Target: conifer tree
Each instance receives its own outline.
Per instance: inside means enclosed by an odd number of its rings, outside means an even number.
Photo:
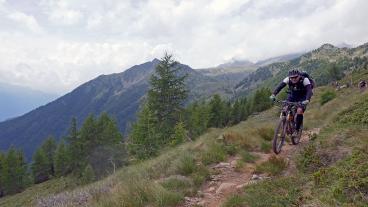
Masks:
[[[1,151],[0,154],[0,197],[3,197],[4,195],[4,171],[3,173],[4,169],[4,165],[6,157],[5,156]]]
[[[204,102],[199,103],[195,102],[189,106],[188,107],[186,111],[186,126],[188,127],[191,137],[194,138],[200,135],[207,129],[209,125],[210,113],[208,105]]]
[[[161,141],[158,136],[157,127],[156,129],[157,120],[146,104],[139,113],[137,122],[133,124],[132,129],[128,141],[128,149],[130,153],[139,159],[145,159],[150,157],[156,154],[161,143]]]
[[[11,147],[8,151],[4,161],[3,164],[3,173],[2,171],[4,189],[4,193],[8,195],[11,194],[18,193],[24,190],[25,188],[29,183],[29,176],[27,172],[27,165],[25,161],[24,155],[22,151],[18,151],[13,147]]]
[[[245,97],[241,100],[240,104],[241,102],[241,119],[240,117],[241,121],[242,121],[246,120],[251,113],[251,102]]]
[[[80,172],[83,165],[82,154],[82,150],[83,144],[80,138],[79,133],[77,127],[77,121],[75,117],[73,117],[71,121],[70,127],[66,139],[68,145],[67,150],[68,155],[69,153],[70,161],[69,165],[71,171],[75,172],[79,171]]]
[[[175,130],[175,127],[181,118],[182,117],[184,102],[187,96],[188,92],[185,86],[185,80],[187,75],[183,73],[177,62],[173,60],[172,55],[165,54],[161,61],[157,66],[155,72],[151,77],[147,100],[144,106],[138,116],[137,122],[133,125],[129,140],[128,148],[130,153],[139,159],[145,159],[156,154],[159,148],[173,142]]]
[[[91,165],[87,164],[89,165],[86,165],[86,166],[82,172],[81,177],[81,183],[83,184],[87,184],[91,182],[95,181],[96,178],[95,175],[94,171]]]
[[[70,153],[68,153],[68,151],[65,145],[63,139],[58,145],[57,149],[56,149],[54,161],[55,173],[56,176],[63,176],[67,175],[70,171],[70,166],[71,160]]]
[[[242,115],[242,111],[241,104],[239,100],[238,101],[237,99],[233,105],[231,112],[231,122],[232,124],[236,124],[240,122],[241,120]]]
[[[33,161],[31,167],[34,180],[34,183],[41,183],[50,179],[50,170],[49,159],[43,148],[41,147],[34,153],[33,157]]]
[[[215,94],[209,103],[210,111],[210,115],[209,126],[212,127],[219,127],[219,128],[224,126],[225,119],[226,113],[225,105],[218,94]]]
[[[178,122],[174,129],[174,132],[171,145],[176,145],[182,143],[188,138],[187,133],[187,129],[186,131],[185,126],[183,122]]]
[[[104,144],[102,145],[113,145],[119,143],[121,140],[122,142],[122,136],[118,129],[116,122],[107,115],[107,113],[102,113],[97,121],[96,125],[99,130],[99,132],[100,142]]]
[[[185,85],[186,74],[181,74],[183,73],[177,62],[173,59],[172,55],[165,54],[165,55],[161,60],[160,64],[157,65],[155,72],[151,77],[150,82],[150,89],[148,93],[147,105],[157,120],[157,128],[160,129],[160,137],[165,145],[166,144],[169,143],[173,133],[174,133],[174,128],[177,123],[180,119],[181,114],[183,111],[184,102],[187,98],[188,92]]]
[[[252,112],[260,112],[271,107],[272,105],[271,100],[270,102],[269,97],[271,93],[271,91],[267,88],[262,88],[258,90],[257,90],[254,95],[253,97],[252,108]]]
[[[48,170],[48,174],[51,176],[55,175],[54,174],[54,156],[56,149],[57,146],[54,137],[50,136],[42,143],[41,147],[46,156],[47,160]]]

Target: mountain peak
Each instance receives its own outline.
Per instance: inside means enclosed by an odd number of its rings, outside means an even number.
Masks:
[[[219,65],[215,68],[222,68],[239,67],[244,67],[253,66],[254,64],[254,63],[248,60],[244,59],[245,60],[241,60],[233,58],[231,60],[225,63]]]
[[[157,64],[155,63],[160,63],[161,62],[158,58],[154,58],[151,62]]]
[[[329,50],[337,48],[333,45],[329,43],[325,43],[327,44],[323,44],[320,48],[320,49],[324,49]]]

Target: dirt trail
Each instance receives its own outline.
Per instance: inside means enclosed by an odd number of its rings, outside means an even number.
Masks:
[[[186,197],[184,203],[177,207],[192,207],[196,206],[213,207],[219,207],[226,199],[230,195],[241,191],[244,186],[266,179],[271,179],[263,174],[254,174],[256,166],[268,160],[274,153],[272,152],[268,153],[252,152],[260,158],[254,163],[247,163],[245,167],[239,172],[235,171],[236,161],[240,159],[240,157],[231,157],[226,161],[210,167],[217,172],[219,173],[211,176],[211,180],[203,184],[196,197]],[[301,147],[309,142],[310,135],[314,133],[318,134],[320,129],[316,128],[303,133],[300,143],[296,146],[290,144],[286,142],[283,147],[281,153],[277,156],[285,159],[288,164],[288,168],[282,173],[286,176],[295,173],[296,169],[295,163],[292,161],[292,157]]]

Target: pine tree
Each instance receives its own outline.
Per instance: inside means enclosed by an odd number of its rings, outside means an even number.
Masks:
[[[5,156],[1,151],[0,154],[0,198],[3,197],[5,192],[3,191],[5,190],[4,187],[5,187],[4,184],[4,166],[6,157]]]
[[[254,95],[253,97],[252,108],[252,112],[260,112],[265,110],[271,107],[272,105],[271,101],[269,99],[271,92],[269,89],[265,88],[260,88],[262,89],[257,90]]]
[[[130,153],[139,159],[145,159],[150,157],[156,154],[158,150],[162,140],[159,140],[156,126],[157,120],[154,115],[150,110],[146,104],[139,113],[137,122],[133,124],[131,133],[128,139],[128,149]]]
[[[251,113],[251,103],[246,97],[242,99],[240,103],[241,103],[241,119],[240,117],[241,121],[242,121],[246,120]]]
[[[231,113],[231,122],[232,124],[236,124],[240,122],[242,117],[242,111],[241,104],[239,100],[236,100],[234,104],[233,105]]]
[[[225,119],[226,113],[225,105],[218,94],[214,95],[209,104],[210,110],[210,115],[209,126],[212,127],[217,127],[219,128],[224,126]]]
[[[92,152],[92,150],[101,144],[101,140],[99,140],[98,128],[97,123],[94,116],[93,115],[89,115],[84,122],[81,128],[79,133],[80,137],[81,153],[81,154],[83,158],[87,158],[88,154]]]
[[[210,116],[210,113],[208,105],[205,102],[197,103],[196,102],[192,104],[186,109],[186,126],[188,127],[191,137],[195,138],[196,137],[202,134],[208,128]]]
[[[157,66],[155,72],[150,79],[150,87],[145,105],[139,113],[137,122],[132,126],[132,130],[129,136],[128,148],[130,153],[139,159],[145,159],[156,154],[159,148],[168,144],[172,143],[172,139],[174,139],[175,127],[183,115],[184,107],[184,102],[187,96],[188,92],[185,87],[185,80],[188,75],[183,75],[183,72],[176,61],[173,60],[172,55],[165,54],[161,61]]]
[[[56,149],[57,146],[54,137],[50,136],[45,140],[41,146],[42,149],[46,156],[47,160],[48,168],[48,172],[49,176],[54,176],[55,172],[54,171],[54,156]]]
[[[34,153],[33,158],[33,162],[31,166],[33,176],[34,180],[34,183],[41,183],[50,179],[50,170],[49,159],[46,153],[42,147],[41,147]]]
[[[83,184],[87,184],[91,182],[95,181],[96,178],[95,175],[94,171],[91,165],[88,164],[84,169],[82,172],[81,177],[81,183]]]
[[[67,149],[64,143],[64,141],[61,141],[58,145],[57,149],[56,150],[54,159],[55,175],[61,177],[59,176],[63,176],[67,175],[70,171],[70,165],[71,161],[70,158],[70,154]]]
[[[80,136],[77,127],[77,121],[75,117],[73,117],[71,121],[70,127],[66,139],[68,145],[67,150],[68,153],[70,157],[70,162],[68,166],[70,166],[70,170],[76,173],[81,172],[81,170],[83,166],[84,160],[82,159],[83,155],[83,151],[82,146],[83,148],[83,142],[80,138]]]
[[[183,122],[178,122],[174,129],[174,133],[172,139],[172,145],[176,145],[182,143],[186,140],[188,136],[187,135],[187,131]]]
[[[188,75],[181,75],[182,71],[177,62],[173,59],[172,55],[165,54],[161,61],[157,66],[155,72],[151,77],[150,82],[150,89],[148,92],[147,106],[148,104],[149,109],[157,119],[157,128],[160,129],[160,137],[163,141],[164,145],[165,144],[169,143],[173,133],[174,133],[174,128],[177,123],[180,119],[183,109],[184,102],[187,97],[188,92],[185,85],[185,80]]]
[[[110,118],[107,114],[108,113],[102,113],[98,120],[97,121],[97,127],[99,132],[99,136],[100,142],[104,145],[113,145],[119,143],[121,140],[122,142],[122,136],[118,129],[116,122]]]
[[[13,147],[11,147],[8,151],[4,161],[3,164],[3,173],[2,171],[4,189],[4,193],[8,195],[11,194],[18,193],[25,189],[25,188],[29,183],[29,176],[27,172],[27,164],[26,164],[23,152],[19,151],[18,151]]]

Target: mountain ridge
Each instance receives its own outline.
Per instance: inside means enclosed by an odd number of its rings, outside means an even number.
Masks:
[[[0,150],[7,150],[11,145],[23,149],[28,159],[30,159],[34,151],[42,142],[47,136],[52,135],[59,139],[66,134],[72,117],[76,117],[79,126],[89,114],[93,114],[97,116],[103,112],[107,112],[110,115],[117,121],[120,131],[124,133],[129,129],[129,124],[135,120],[135,115],[149,87],[149,78],[160,61],[154,58],[153,60],[139,65],[136,65],[120,73],[116,73],[107,75],[101,75],[96,78],[82,84],[70,92],[47,104],[31,111],[24,115],[11,120],[5,121],[0,123]],[[190,74],[186,83],[190,88],[189,100],[208,99],[212,94],[217,93],[227,96],[232,96],[232,90],[227,90],[225,85],[212,77],[208,77],[189,67],[188,65],[180,64],[181,72]]]

